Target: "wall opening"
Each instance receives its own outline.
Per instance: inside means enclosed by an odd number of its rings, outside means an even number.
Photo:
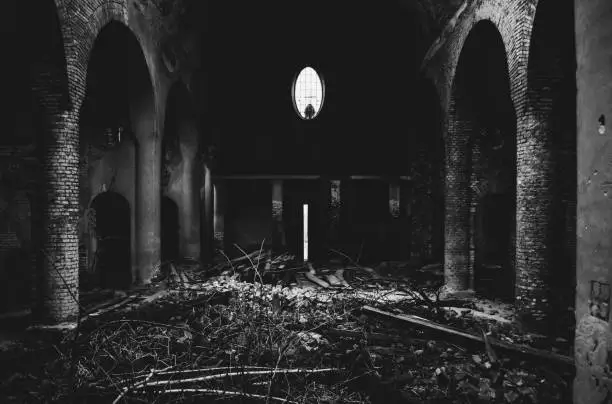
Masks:
[[[94,264],[94,268],[100,279],[100,285],[104,288],[125,289],[129,287],[132,280],[131,276],[130,205],[126,198],[116,192],[108,191],[102,193],[95,197],[91,204],[91,208],[95,215],[95,224],[93,228],[96,242]]]
[[[324,232],[323,226],[326,221],[322,220],[322,208],[325,195],[321,194],[321,187],[318,181],[310,180],[305,181],[295,180],[285,180],[283,183],[283,220],[288,251],[300,260],[304,260],[304,205],[308,205],[308,261],[320,261],[324,256],[322,250],[324,246],[324,240],[323,236]]]
[[[170,198],[164,195],[161,202],[161,259],[162,263],[171,262],[175,262],[179,257],[179,209],[177,204]]]
[[[151,121],[148,117],[142,117],[143,110],[151,109],[153,94],[149,73],[137,38],[128,27],[117,21],[111,21],[102,28],[95,39],[88,61],[85,94],[79,113],[80,165],[80,200],[82,220],[86,224],[89,220],[88,202],[99,192],[111,191],[123,195],[131,206],[135,205],[136,179],[136,141],[135,132],[140,121]],[[89,251],[87,260],[80,260],[81,286],[93,286],[97,280],[86,277],[92,274],[94,248],[90,225],[81,226],[80,236],[82,245]],[[130,248],[134,249],[136,238],[132,237]]]
[[[489,21],[481,21],[476,24],[467,38],[458,61],[451,98],[446,174],[447,189],[446,210],[448,218],[446,222],[446,259],[448,268],[456,265],[459,277],[455,279],[462,288],[473,288],[481,292],[508,299],[512,294],[508,281],[514,278],[514,233],[516,186],[516,114],[510,92],[510,80],[504,43],[495,25]],[[509,231],[509,236],[494,229],[503,227]],[[492,200],[501,202],[499,206],[492,207]]]

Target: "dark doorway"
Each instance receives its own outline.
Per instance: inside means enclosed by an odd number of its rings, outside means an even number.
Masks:
[[[303,181],[295,180],[284,181],[283,188],[283,216],[288,251],[296,256],[300,261],[304,258],[303,237],[304,232],[303,205],[308,203],[308,247],[309,261],[316,261],[323,258],[323,231],[325,221],[323,220],[321,208],[323,197],[321,193],[321,186],[318,181],[310,180]]]
[[[176,261],[179,257],[179,212],[178,205],[170,198],[166,196],[162,197],[161,210],[161,259],[162,263],[170,261]]]
[[[356,180],[353,184],[349,202],[352,206],[352,213],[349,218],[352,224],[348,230],[353,234],[351,238],[353,250],[350,254],[353,258],[359,257],[362,263],[372,263],[387,258],[389,251],[387,243],[388,230],[391,223],[391,217],[389,207],[389,186],[387,182],[378,180]]]
[[[512,281],[513,267],[511,260],[513,227],[515,226],[515,202],[512,194],[489,194],[482,198],[478,207],[476,229],[476,288],[485,293],[497,298],[513,298],[513,285]]]
[[[95,257],[95,268],[100,277],[100,283],[103,288],[124,289],[128,288],[131,284],[130,217],[130,209],[129,202],[122,196],[116,192],[108,191],[100,194],[94,198],[91,207],[95,213],[95,235],[97,242],[97,247]]]

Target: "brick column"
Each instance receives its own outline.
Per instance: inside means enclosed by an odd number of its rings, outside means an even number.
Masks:
[[[214,235],[215,231],[214,223],[216,208],[216,198],[217,196],[213,185],[211,169],[205,163],[203,166],[203,184],[201,188],[201,229],[201,258],[203,263],[211,263],[215,253]],[[215,248],[223,248],[218,246]]]
[[[161,191],[160,187],[161,173],[161,138],[152,136],[142,136],[138,138],[136,172],[137,172],[136,183],[136,249],[138,268],[135,284],[149,284],[154,270],[161,264],[161,243],[160,237],[161,225],[160,221],[161,203]]]
[[[213,219],[214,239],[214,244],[217,249],[224,250],[224,235],[226,192],[226,183],[222,180],[216,180],[213,187],[213,207],[214,215]]]
[[[75,320],[78,314],[79,284],[79,152],[78,115],[75,111],[59,112],[59,100],[48,98],[42,102],[46,104],[45,129],[42,137],[42,181],[37,205],[40,210],[36,215],[37,271],[39,276],[37,284],[37,301],[33,311],[37,322],[52,324]]]
[[[446,169],[445,188],[445,238],[444,261],[445,283],[450,292],[463,291],[470,289],[470,224],[470,167],[471,160],[469,146],[469,136],[472,131],[472,126],[470,122],[459,117],[455,108],[455,100],[451,100],[451,104],[449,110],[448,131],[445,148]]]
[[[471,165],[472,167],[470,181],[470,219],[469,264],[468,268],[469,274],[469,289],[474,290],[475,286],[475,277],[476,263],[481,264],[478,250],[477,229],[477,213],[485,188],[484,178],[482,176],[482,168],[481,149],[482,137],[486,134],[481,131],[480,135],[472,136],[470,140],[471,158]]]
[[[517,204],[516,267],[517,272],[516,285],[516,302],[519,312],[528,314],[536,321],[544,318],[549,310],[549,300],[547,284],[552,256],[549,252],[553,217],[553,179],[555,170],[553,165],[550,141],[550,129],[546,120],[537,120],[533,116],[523,120],[519,134],[519,147],[517,158]]]
[[[273,226],[272,243],[275,248],[281,248],[286,246],[283,221],[283,180],[274,180],[272,183],[272,216]]]

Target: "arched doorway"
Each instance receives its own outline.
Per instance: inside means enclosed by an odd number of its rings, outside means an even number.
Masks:
[[[179,209],[177,204],[170,198],[166,196],[163,196],[161,206],[161,259],[162,263],[178,261],[179,255]]]
[[[103,288],[124,289],[129,287],[131,283],[130,212],[129,202],[122,196],[116,192],[108,191],[102,193],[95,197],[91,204],[91,208],[95,215],[95,222],[94,231],[96,243],[94,268],[100,279],[100,284]]]
[[[446,142],[446,175],[445,270],[447,285],[456,290],[475,289],[492,297],[509,298],[512,294],[513,264],[516,185],[516,114],[510,92],[510,82],[506,52],[502,38],[494,24],[487,20],[477,23],[468,34],[459,58],[453,84],[449,112],[449,124]]]

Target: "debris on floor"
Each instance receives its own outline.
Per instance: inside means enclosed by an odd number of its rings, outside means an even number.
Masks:
[[[225,259],[205,271],[170,264],[149,288],[119,295],[104,290],[105,303],[90,297],[77,329],[49,339],[34,337],[17,342],[0,354],[0,360],[13,364],[0,370],[0,394],[9,402],[86,402],[90,400],[118,403],[145,402],[196,402],[221,398],[230,402],[421,403],[571,403],[573,360],[563,346],[556,352],[537,346],[534,338],[515,327],[508,306],[477,300],[439,301],[439,283],[389,277],[390,267],[404,264],[392,262],[370,268],[344,261],[323,264],[303,264],[288,254],[274,254],[258,250],[237,259]]]

